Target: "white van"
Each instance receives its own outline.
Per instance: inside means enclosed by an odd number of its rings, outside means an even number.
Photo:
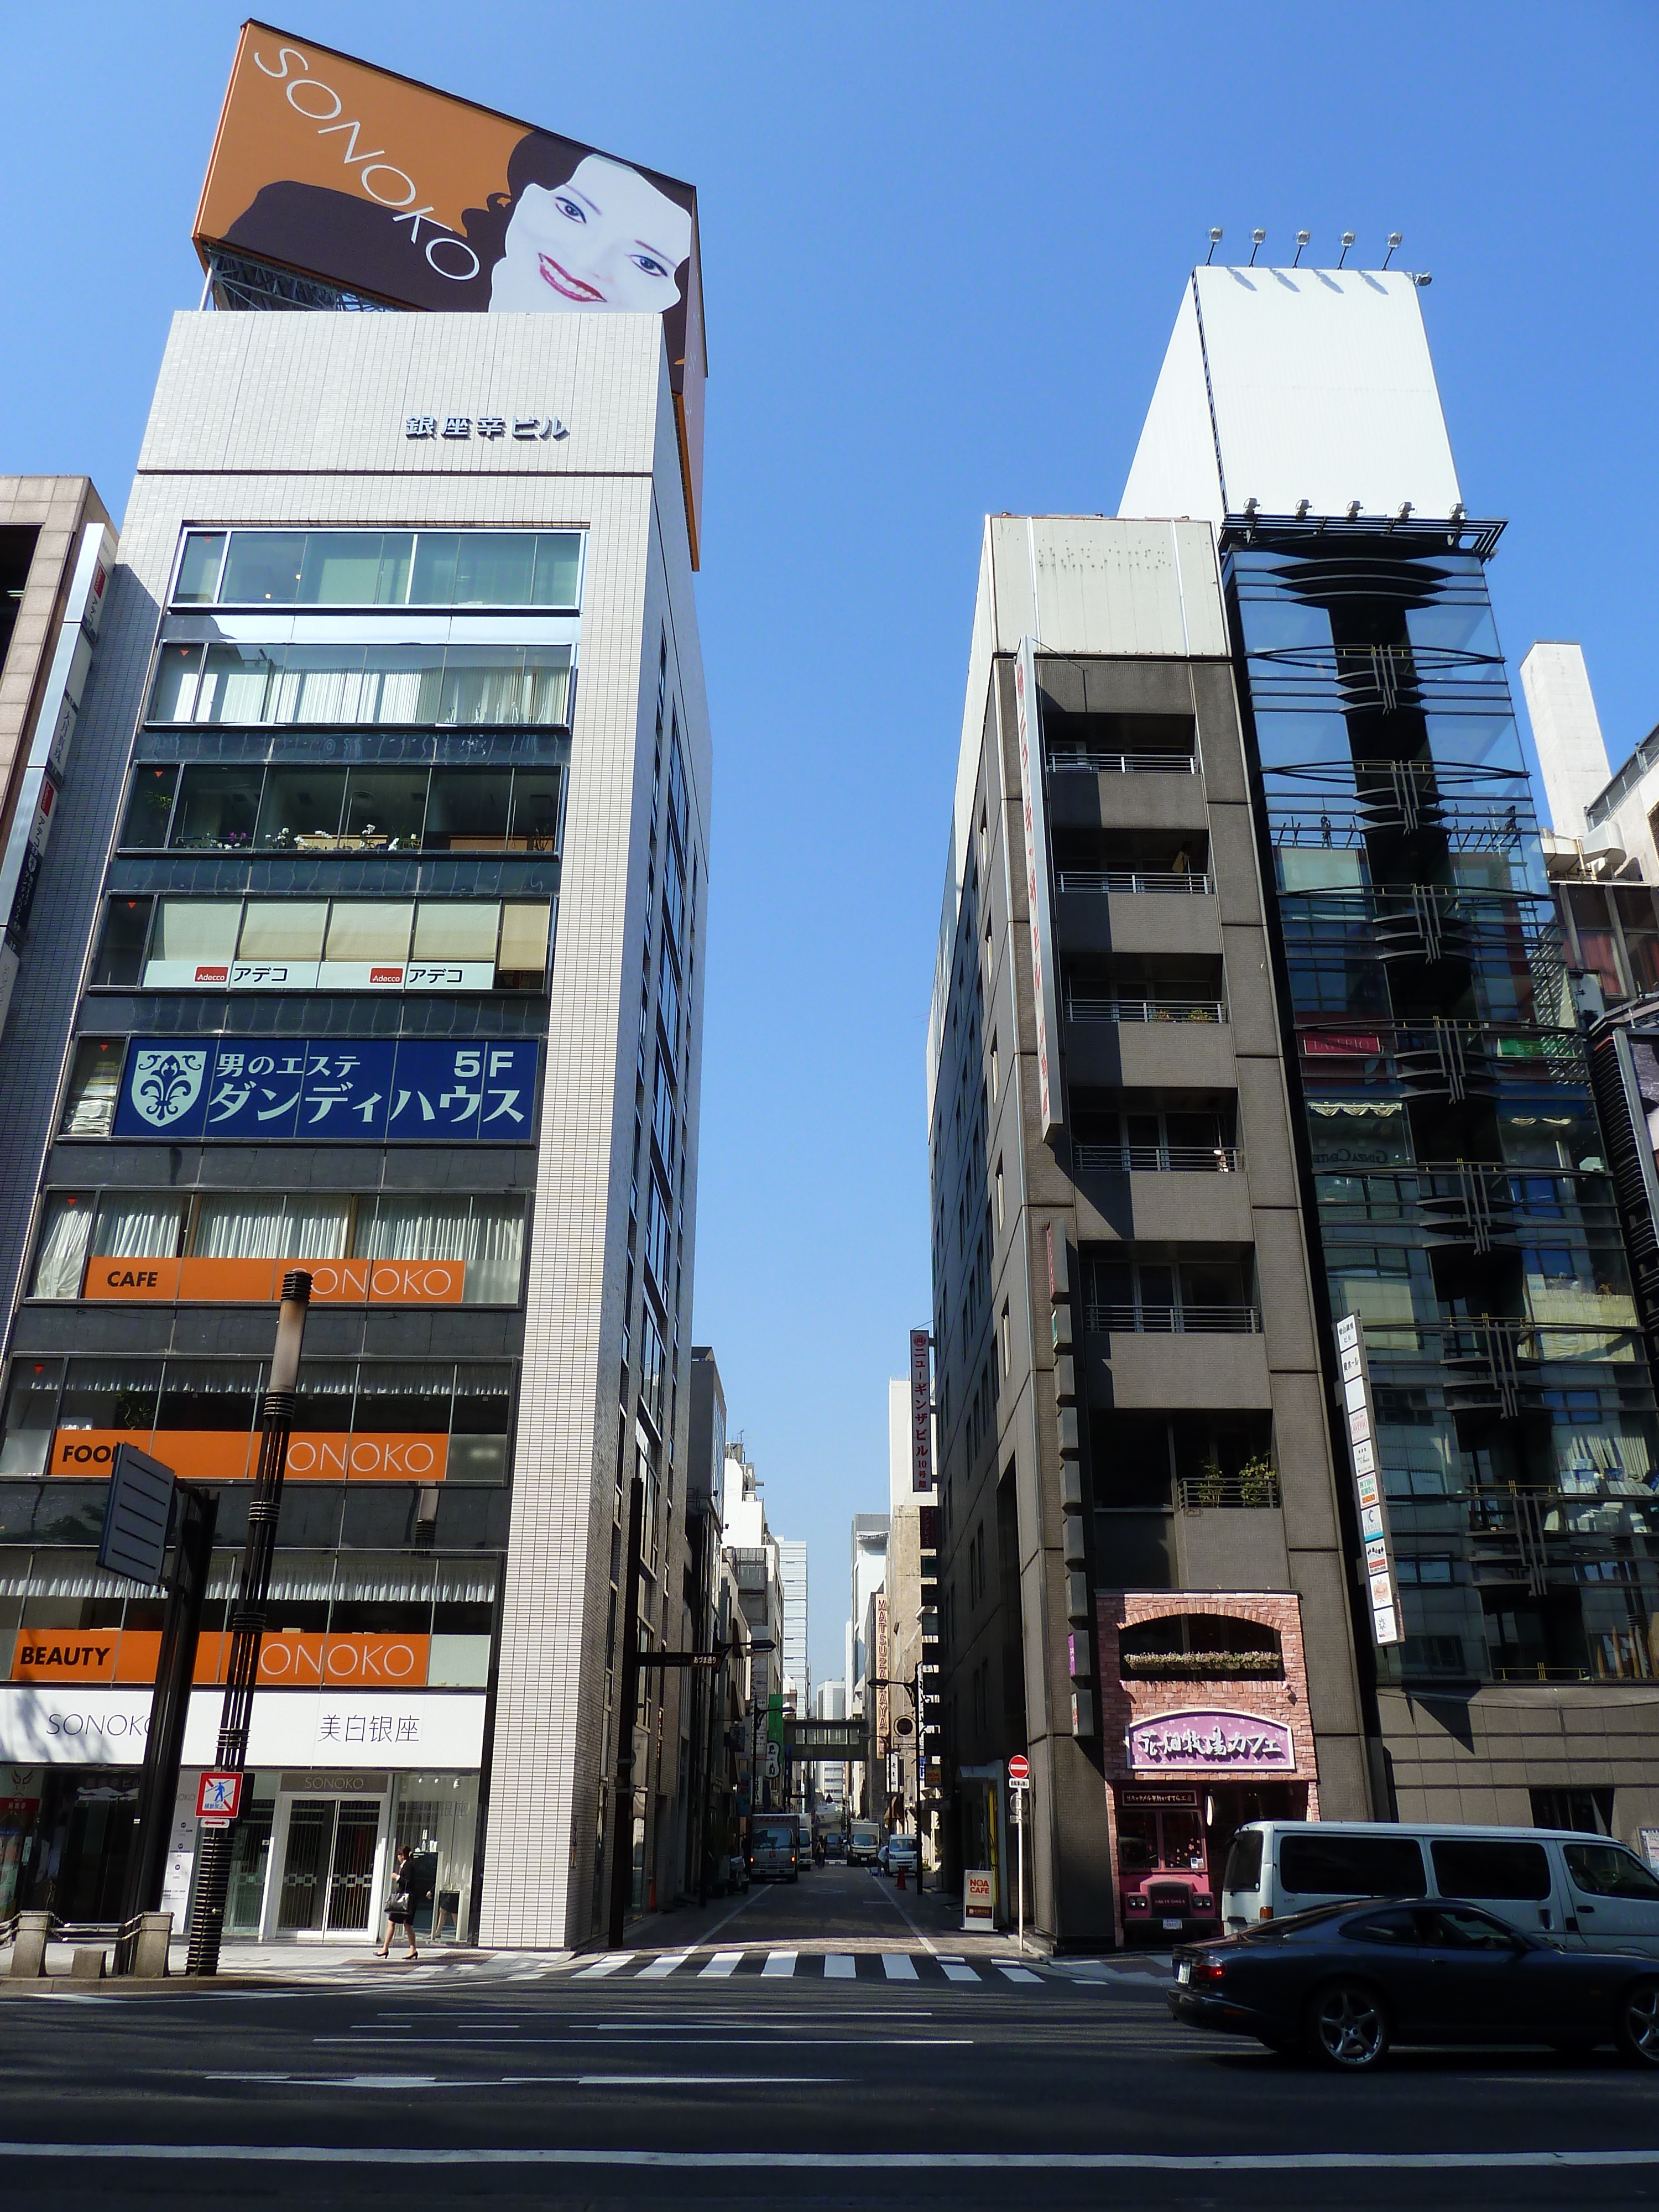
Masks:
[[[1632,1949],[1659,1958],[1659,1878],[1626,1847],[1604,1836],[1566,1831],[1425,1824],[1353,1824],[1263,1820],[1242,1826],[1231,1844],[1223,1881],[1222,1914],[1225,1933],[1334,1900],[1372,1897],[1459,1899],[1484,1906],[1524,1932],[1549,1935],[1569,1948]]]

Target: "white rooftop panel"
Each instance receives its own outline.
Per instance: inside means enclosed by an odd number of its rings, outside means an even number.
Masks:
[[[1316,514],[1343,515],[1355,500],[1368,517],[1395,514],[1407,501],[1421,514],[1446,515],[1461,499],[1413,278],[1402,271],[1206,268],[1193,272],[1119,512],[1137,516],[1241,512],[1253,497],[1265,514],[1291,514],[1304,499]],[[1219,481],[1206,477],[1200,454],[1206,432],[1218,455]],[[1208,489],[1209,507],[1194,506],[1201,485]],[[1196,374],[1191,336],[1200,346]]]

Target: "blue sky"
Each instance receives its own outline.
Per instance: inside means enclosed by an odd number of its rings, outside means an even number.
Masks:
[[[778,1532],[811,1540],[815,1674],[840,1672],[850,1514],[885,1505],[885,1383],[930,1306],[922,1054],[981,515],[988,510],[1114,510],[1189,264],[1220,223],[1229,254],[1260,223],[1277,259],[1306,227],[1322,261],[1349,228],[1370,262],[1398,228],[1406,265],[1434,272],[1425,309],[1468,509],[1511,518],[1491,580],[1510,659],[1541,635],[1583,641],[1614,763],[1659,717],[1652,649],[1655,316],[1650,263],[1659,15],[1648,0],[1437,4],[972,4],[566,8],[272,2],[281,25],[696,182],[701,199],[710,361],[702,623],[717,757],[695,1336],[713,1344]],[[0,176],[11,211],[0,276],[0,471],[88,471],[119,514],[170,311],[196,305],[201,283],[187,237],[242,8],[88,3],[9,11]]]

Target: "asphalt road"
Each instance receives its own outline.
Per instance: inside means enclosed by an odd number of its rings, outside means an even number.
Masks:
[[[1406,2054],[1375,2079],[1332,2079],[1238,2042],[1176,2027],[1154,1972],[1126,1968],[1093,1985],[1048,1972],[1012,1980],[993,1955],[959,1959],[943,1936],[912,1936],[888,1891],[866,1875],[830,1871],[750,1899],[690,1954],[630,1953],[491,1979],[361,1970],[349,1986],[287,1991],[42,1996],[0,2003],[0,2167],[9,2205],[354,2208],[773,2203],[836,2205],[1410,2206],[1417,2212],[1482,2204],[1618,2207],[1659,2204],[1659,2077],[1624,2069],[1609,2054],[1582,2066],[1531,2053]]]

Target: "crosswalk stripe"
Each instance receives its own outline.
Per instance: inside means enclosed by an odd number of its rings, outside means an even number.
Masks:
[[[853,1954],[830,1954],[825,1955],[824,1973],[826,1978],[856,1978],[856,1960]]]
[[[938,1961],[948,1979],[953,1982],[978,1982],[980,1978],[975,1969],[959,1958],[940,1958]]]
[[[908,1954],[887,1953],[883,1954],[884,1969],[888,1979],[915,1981],[918,1979],[915,1966]]]
[[[772,1951],[768,1956],[762,1970],[763,1978],[791,1978],[796,1973],[799,1954],[796,1950]]]
[[[662,1978],[672,1973],[690,1959],[691,1953],[688,1950],[675,1954],[661,1954],[644,1968],[637,1978]]]
[[[716,1953],[701,1969],[699,1978],[726,1978],[732,1975],[743,1956],[742,1951],[724,1951]]]
[[[1039,1984],[1042,1978],[1026,1967],[1018,1966],[1002,1965],[1000,1970],[1005,1977],[1013,1983]]]
[[[596,1978],[611,1975],[629,1961],[635,1954],[628,1953],[607,1954],[599,1960],[579,1970],[576,1978]]]

